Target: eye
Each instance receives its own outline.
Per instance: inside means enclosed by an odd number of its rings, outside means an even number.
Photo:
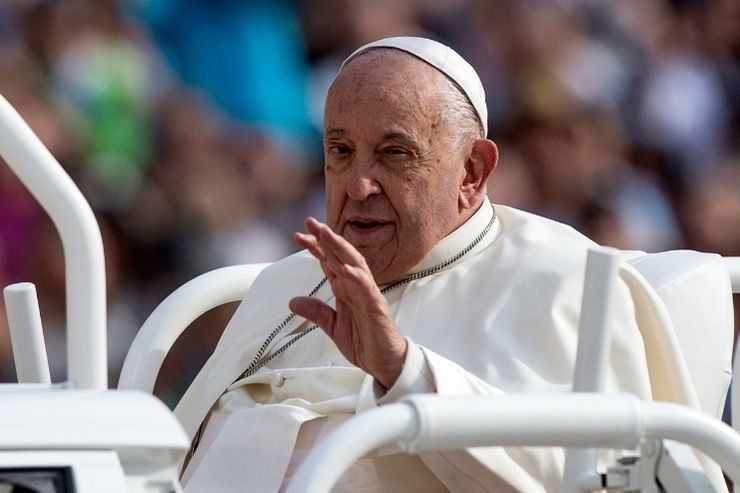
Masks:
[[[386,154],[394,156],[406,156],[410,155],[410,151],[404,148],[396,146],[392,146],[384,149],[383,152]]]
[[[379,159],[391,166],[396,167],[406,167],[415,160],[415,153],[407,147],[395,145],[380,148],[379,155]]]
[[[352,152],[351,148],[346,145],[342,144],[334,143],[329,143],[326,150],[328,154],[339,157],[347,155]]]

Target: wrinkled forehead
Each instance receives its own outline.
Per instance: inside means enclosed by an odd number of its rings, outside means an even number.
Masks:
[[[428,38],[401,36],[381,39],[362,46],[353,52],[343,63],[342,67],[347,66],[356,58],[371,50],[380,48],[394,49],[413,56],[427,63],[442,74],[464,95],[476,113],[484,135],[487,134],[487,119],[488,113],[485,99],[485,91],[476,70],[459,54],[450,47]]]
[[[437,93],[446,76],[422,60],[408,53],[396,49],[383,47],[370,49],[356,56],[343,66],[330,87],[327,97],[327,106],[339,98],[351,100],[366,94],[384,95],[388,98],[397,98],[418,104]]]

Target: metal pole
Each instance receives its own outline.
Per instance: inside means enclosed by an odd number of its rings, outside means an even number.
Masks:
[[[733,429],[721,421],[689,407],[676,404],[661,402],[646,402],[641,404],[643,418],[645,422],[645,438],[658,438],[679,441],[702,451],[716,462],[735,485],[740,484],[740,434],[736,433]]]
[[[593,247],[588,250],[579,328],[577,352],[575,364],[573,392],[602,392],[605,387],[606,374],[610,357],[611,335],[609,323],[612,301],[612,296],[616,282],[619,263],[619,250],[607,247]],[[596,472],[597,462],[597,449],[567,449],[564,473],[565,492],[574,493],[601,489],[600,478]]]
[[[351,426],[346,421],[323,439],[312,451],[301,465],[289,485],[285,493],[328,492],[350,465],[368,452],[397,440],[407,440],[418,434],[418,418],[415,414],[413,407],[406,404],[392,404],[375,409],[371,412],[361,414],[350,420]],[[345,439],[354,433],[356,437],[349,440]]]
[[[35,286],[30,283],[18,283],[6,287],[3,291],[17,377],[19,383],[39,383],[50,384],[51,382],[47,356]]]
[[[4,97],[0,96],[0,153],[10,167],[51,217],[61,237],[65,256],[67,309],[67,349],[68,379],[83,389],[107,389],[106,296],[105,269],[101,234],[93,213],[78,188],[21,117]]]

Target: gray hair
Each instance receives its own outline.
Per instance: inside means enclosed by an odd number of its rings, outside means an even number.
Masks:
[[[445,80],[440,95],[441,116],[444,121],[454,129],[455,135],[455,145],[457,149],[470,140],[485,138],[482,123],[478,115],[468,97],[464,93],[458,84],[445,75]]]

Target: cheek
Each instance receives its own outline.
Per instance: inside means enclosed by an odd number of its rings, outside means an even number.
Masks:
[[[418,186],[415,192],[415,203],[410,207],[415,217],[416,227],[420,230],[416,233],[426,241],[430,237],[436,242],[452,230],[458,216],[458,188],[453,178],[448,176],[448,179],[432,183],[424,182]]]
[[[344,195],[342,192],[343,189],[338,180],[336,178],[325,180],[325,201],[327,221],[328,225],[333,228],[337,225],[338,220],[340,216],[344,201],[343,199]]]

